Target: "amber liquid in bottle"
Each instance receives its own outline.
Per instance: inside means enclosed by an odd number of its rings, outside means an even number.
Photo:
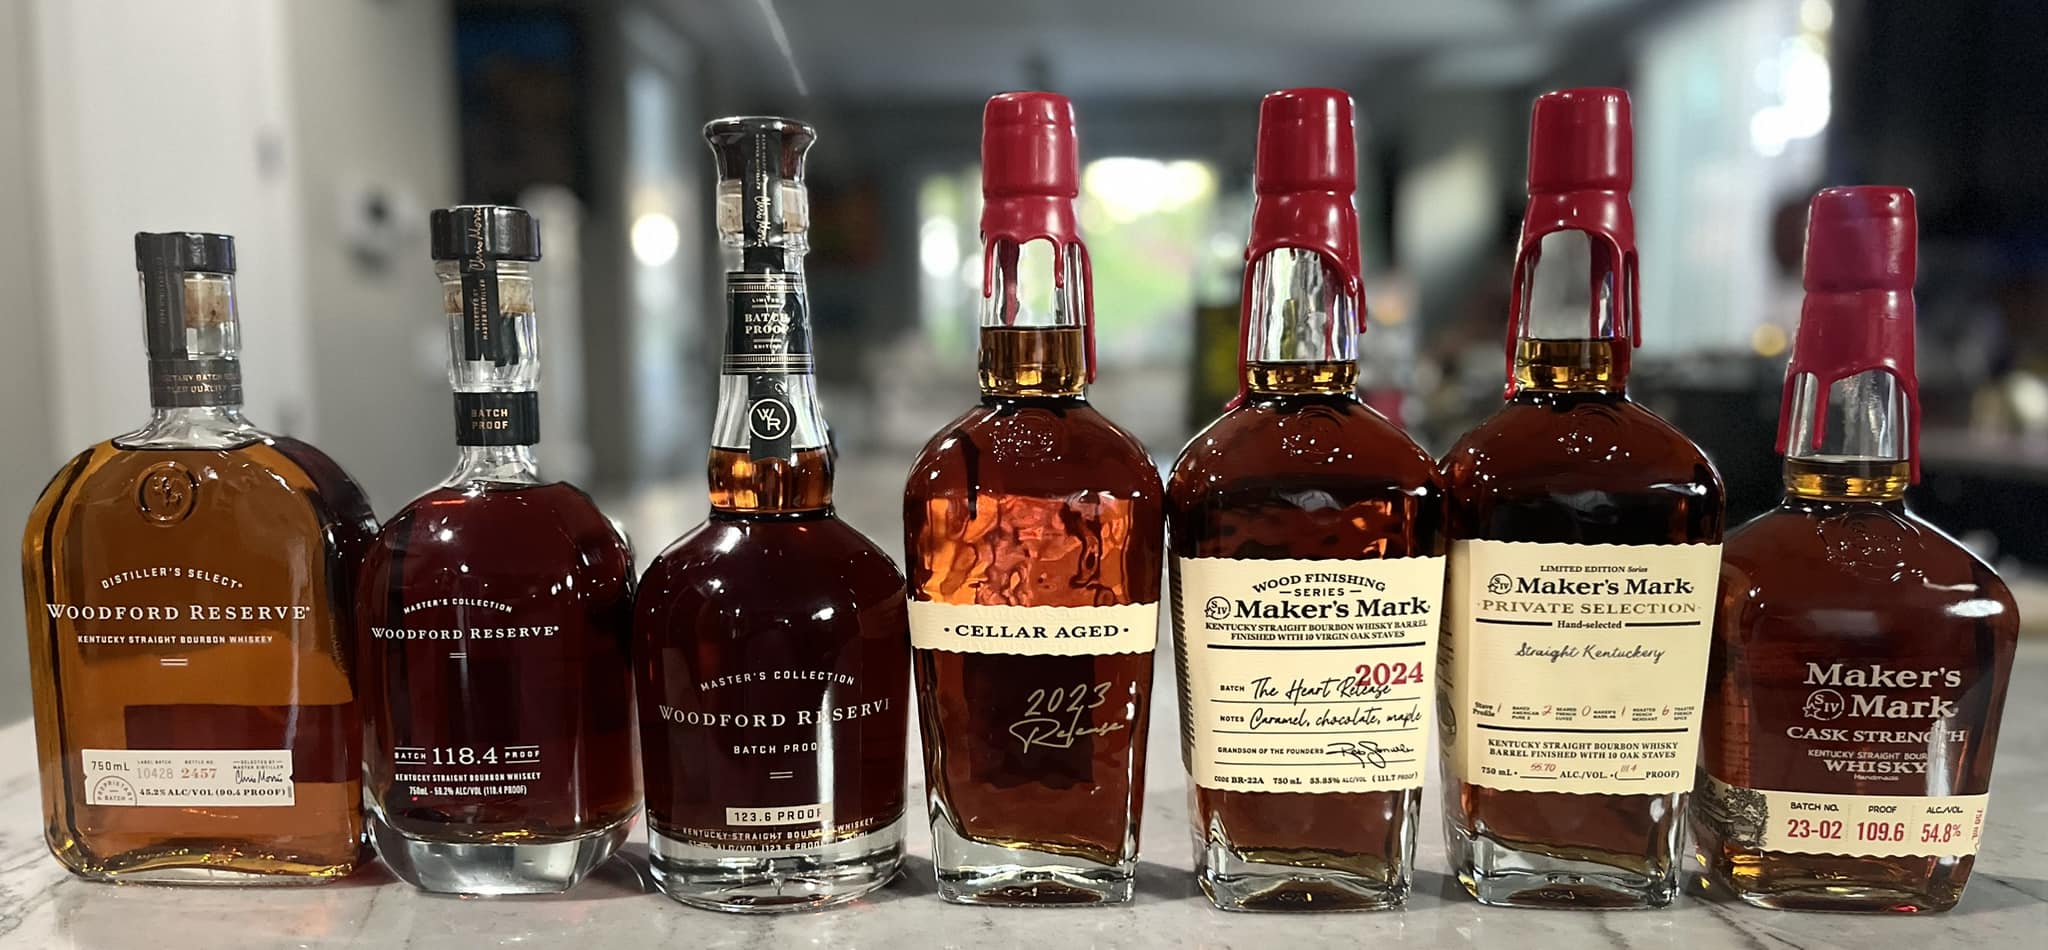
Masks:
[[[816,395],[801,260],[807,219],[802,205],[801,164],[812,130],[788,119],[746,118],[715,121],[705,128],[720,166],[720,232],[740,265],[726,274],[731,318],[709,463],[711,517],[654,558],[636,594],[633,640],[651,862],[657,885],[677,901],[714,910],[752,912],[813,908],[853,900],[892,880],[901,862],[910,654],[903,579],[886,554],[835,515],[832,506],[832,463]]]
[[[957,902],[997,904],[1094,903],[1129,899],[1136,866],[1164,525],[1161,479],[1143,447],[1086,402],[1082,326],[997,326],[981,328],[981,402],[934,437],[911,469],[905,496],[905,531],[914,599],[925,604],[1004,608],[1088,608],[1145,605],[1152,629],[1123,631],[1143,642],[1142,649],[1070,655],[1034,655],[1014,642],[987,652],[923,647],[914,652],[941,895]],[[990,615],[1009,621],[1087,624],[1101,615],[1082,610],[1044,615],[1015,610]]]
[[[1912,470],[1902,439],[1903,402],[1890,376],[1871,371],[1836,384],[1824,453],[1810,446],[1812,410],[1802,404],[1806,425],[1793,429],[1782,504],[1731,533],[1726,545],[1692,830],[1708,893],[1784,909],[1919,912],[1954,908],[1972,869],[2017,639],[2018,617],[2012,594],[1992,570],[1961,545],[1910,512],[1903,501]]]
[[[153,320],[169,316],[180,349],[166,359],[152,336],[155,418],[148,427],[84,451],[57,473],[31,512],[23,541],[23,575],[46,841],[59,860],[80,876],[98,880],[196,884],[315,883],[345,876],[361,861],[360,737],[349,626],[355,568],[376,523],[362,492],[330,459],[300,441],[266,436],[241,416],[230,274],[182,274],[184,313],[153,309]]]
[[[1334,278],[1309,279],[1304,272],[1324,266],[1313,253],[1286,251],[1257,266],[1282,300],[1249,316],[1250,359],[1244,370],[1245,396],[1188,444],[1168,479],[1176,634],[1185,756],[1201,755],[1195,708],[1211,698],[1190,694],[1191,616],[1206,608],[1186,586],[1189,559],[1331,561],[1330,571],[1352,571],[1360,561],[1433,558],[1435,584],[1417,592],[1434,607],[1441,594],[1444,498],[1433,461],[1405,433],[1356,398],[1355,302],[1335,302]],[[1217,906],[1237,910],[1348,910],[1398,906],[1408,894],[1421,804],[1422,750],[1405,746],[1371,765],[1415,772],[1414,787],[1380,791],[1294,791],[1271,787],[1256,791],[1204,787],[1190,777],[1190,805],[1200,883]],[[1382,718],[1347,715],[1357,708],[1424,712],[1434,700],[1420,680],[1425,671],[1401,663],[1400,684],[1351,703],[1353,665],[1380,651],[1347,650],[1325,654],[1344,658],[1345,684],[1300,708],[1310,717],[1341,709],[1352,729],[1311,719],[1307,741],[1362,749],[1388,738]],[[1332,745],[1304,761],[1330,762],[1333,774],[1365,770]],[[1293,599],[1305,605],[1330,600],[1327,592],[1306,591]],[[1345,604],[1370,599],[1372,591],[1346,589]],[[1434,653],[1426,645],[1414,652],[1419,664],[1429,665]],[[1277,717],[1292,716],[1291,707],[1271,707]],[[1268,276],[1288,265],[1296,277]],[[1232,735],[1257,731],[1249,720]],[[1245,713],[1269,707],[1238,705]],[[1323,326],[1307,323],[1311,311]]]
[[[1590,545],[1718,544],[1722,534],[1723,503],[1720,479],[1697,446],[1624,393],[1626,343],[1596,339],[1522,339],[1515,355],[1516,389],[1504,407],[1458,442],[1441,464],[1451,498],[1450,530],[1452,538]],[[1455,869],[1468,889],[1487,903],[1536,906],[1618,907],[1667,904],[1675,894],[1682,794],[1587,794],[1497,790],[1470,781],[1447,760],[1444,792],[1448,845]],[[1692,703],[1690,695],[1670,697],[1673,703]]]

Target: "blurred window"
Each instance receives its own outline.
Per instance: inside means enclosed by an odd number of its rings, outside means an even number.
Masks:
[[[1217,170],[1208,162],[1108,156],[1085,164],[1077,210],[1093,268],[1098,355],[1103,364],[1185,367],[1198,272],[1203,263],[1218,192]],[[981,204],[977,166],[926,177],[918,192],[921,325],[928,341],[943,360],[972,360],[982,287],[979,217]]]

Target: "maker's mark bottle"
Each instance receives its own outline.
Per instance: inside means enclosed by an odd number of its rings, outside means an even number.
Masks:
[[[1444,494],[1432,458],[1357,395],[1357,344],[1364,320],[1355,190],[1355,144],[1350,97],[1334,89],[1289,89],[1269,94],[1261,105],[1254,205],[1244,281],[1239,397],[1182,451],[1167,484],[1182,739],[1199,884],[1217,907],[1232,910],[1362,910],[1400,906],[1410,891],[1434,696],[1430,691],[1444,582]]]
[[[319,882],[349,874],[361,851],[360,724],[352,681],[351,592],[358,560],[376,525],[363,493],[329,458],[301,442],[265,434],[243,417],[233,240],[217,233],[137,234],[154,415],[146,427],[87,449],[58,471],[29,516],[23,540],[24,588],[47,843],[67,868],[92,879],[207,884]]]
[[[1692,820],[1696,845],[1713,889],[1760,906],[1807,910],[1938,911],[1954,907],[1963,892],[1983,830],[1995,743],[2014,658],[2019,620],[2011,592],[1987,565],[1905,508],[1903,493],[1916,476],[1919,399],[1913,360],[1915,223],[1912,193],[1900,187],[1824,189],[1812,202],[1805,260],[1805,301],[1783,395],[1779,446],[1785,457],[1783,503],[1731,533],[1726,546]]]
[[[1721,479],[1698,446],[1625,393],[1631,350],[1640,343],[1636,254],[1628,192],[1632,177],[1628,98],[1620,89],[1572,89],[1541,96],[1532,115],[1526,215],[1515,270],[1509,337],[1510,382],[1506,404],[1460,440],[1441,462],[1450,501],[1451,554],[1441,666],[1445,834],[1453,871],[1472,895],[1487,904],[1565,907],[1664,907],[1676,895],[1681,815],[1695,757],[1724,509]]]
[[[932,438],[912,468],[904,496],[905,540],[914,592],[911,615],[937,877],[942,898],[962,903],[1051,904],[1119,902],[1130,899],[1135,874],[1156,635],[1164,522],[1161,480],[1143,446],[1089,404],[1084,391],[1092,371],[1091,279],[1073,208],[1079,171],[1071,106],[1063,96],[1013,92],[992,99],[985,110],[983,152],[985,279],[980,354],[982,400]]]

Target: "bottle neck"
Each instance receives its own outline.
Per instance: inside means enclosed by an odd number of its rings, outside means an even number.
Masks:
[[[803,241],[791,240],[771,245],[748,243],[738,248],[734,265],[726,274],[728,322],[708,469],[710,501],[714,511],[730,514],[786,514],[830,510],[832,466],[828,432],[817,393],[807,292],[802,267]]]
[[[481,483],[538,484],[541,480],[533,448],[540,438],[538,391],[540,368],[538,325],[529,263],[522,261],[494,261],[486,271],[464,270],[460,262],[443,261],[436,265],[443,287],[443,310],[448,322],[449,377],[453,394],[458,462],[443,486],[462,487]]]
[[[534,485],[542,482],[533,445],[461,445],[456,466],[444,483],[444,487],[461,487],[484,483]]]
[[[264,434],[243,416],[239,404],[183,407],[155,407],[149,425],[114,440],[123,448],[186,449],[223,449],[245,445],[263,438]]]
[[[1789,498],[1831,501],[1895,502],[1901,500],[1912,476],[1907,397],[1897,378],[1882,369],[1860,373],[1830,385],[1825,400],[1816,398],[1819,384],[1811,374],[1799,374],[1787,382],[1795,388],[1795,411],[1790,426],[1782,477]]]
[[[1526,247],[1518,261],[1515,282],[1517,316],[1513,333],[1511,391],[1518,393],[1570,393],[1620,395],[1625,392],[1631,345],[1625,328],[1635,326],[1627,265],[1611,241],[1582,231],[1562,230],[1543,235],[1538,243]]]
[[[1243,385],[1250,394],[1356,394],[1360,302],[1344,278],[1317,252],[1299,248],[1280,248],[1254,261],[1247,279],[1241,346]]]
[[[1083,398],[1087,381],[1088,345],[1086,319],[1087,273],[1081,262],[1079,244],[1058,245],[1046,240],[1017,241],[1000,237],[987,249],[990,260],[981,311],[979,374],[983,394],[1000,397],[1054,397]]]

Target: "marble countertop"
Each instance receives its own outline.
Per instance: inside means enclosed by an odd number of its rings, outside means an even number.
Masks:
[[[1428,807],[1421,839],[1417,891],[1403,911],[1355,914],[1231,915],[1211,909],[1191,881],[1184,789],[1167,698],[1155,715],[1145,829],[1148,848],[1133,904],[1112,908],[990,909],[947,906],[932,896],[927,833],[914,821],[908,873],[874,899],[825,912],[773,917],[734,917],[687,909],[651,892],[639,843],[571,893],[554,897],[483,900],[423,896],[374,867],[348,881],[313,888],[211,889],[98,885],[73,878],[48,855],[40,834],[32,729],[27,721],[0,728],[0,947],[141,950],[263,948],[690,947],[1028,947],[1034,950],[1076,950],[1087,947],[1499,947],[1742,948],[2039,947],[2048,928],[2048,752],[2048,642],[2023,642],[2005,720],[1986,839],[1963,903],[1951,913],[1917,918],[1773,912],[1685,897],[1670,910],[1614,912],[1481,909],[1447,875],[1435,807]]]

